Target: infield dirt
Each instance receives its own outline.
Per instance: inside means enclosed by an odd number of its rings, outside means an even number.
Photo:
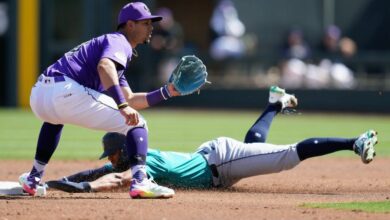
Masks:
[[[303,162],[292,170],[275,174],[253,177],[241,181],[232,188],[227,190],[176,190],[176,196],[171,199],[149,200],[130,200],[126,189],[121,192],[71,194],[58,191],[48,191],[47,197],[9,196],[0,196],[0,219],[135,219],[139,220],[146,219],[235,219],[371,219],[390,219],[390,213],[369,213],[356,210],[344,211],[329,209],[317,209],[301,207],[303,203],[368,201],[390,201],[390,173],[389,168],[390,158],[378,158],[369,165],[362,164],[358,158],[343,158],[328,157],[324,158],[313,158]],[[78,171],[101,166],[102,161],[53,161],[48,166],[44,180],[55,179]],[[29,171],[32,161],[0,161],[0,181],[16,181],[21,173]]]

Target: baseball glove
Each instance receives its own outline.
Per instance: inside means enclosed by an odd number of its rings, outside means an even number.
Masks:
[[[172,73],[170,77],[168,82],[173,84],[176,90],[182,95],[188,95],[200,90],[200,89],[206,82],[209,83],[207,80],[208,73],[207,72],[206,67],[200,59],[193,55],[188,55],[182,57],[179,63]]]

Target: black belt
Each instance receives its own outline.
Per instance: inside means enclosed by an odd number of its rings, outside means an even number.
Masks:
[[[213,176],[213,177],[218,178],[219,176],[218,169],[217,171],[217,166],[214,164],[210,164],[208,165],[211,172]],[[197,152],[200,153],[206,160],[207,162],[207,160],[205,156],[205,155],[209,153],[206,153],[208,152],[202,151]]]
[[[47,83],[51,82],[49,80],[51,79],[46,79],[43,77],[48,77],[52,79],[54,79],[55,84],[56,83],[60,82],[64,82],[65,81],[65,77],[61,75],[62,76],[52,76],[52,77],[50,76],[40,75],[38,79],[39,82]]]
[[[218,174],[217,166],[215,164],[211,164],[210,166],[209,164],[209,167],[211,171],[213,176],[217,178],[219,177],[219,172]]]

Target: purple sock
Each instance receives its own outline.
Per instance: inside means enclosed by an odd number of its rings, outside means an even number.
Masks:
[[[146,129],[142,127],[137,127],[128,131],[126,138],[127,142],[127,146],[128,154],[130,162],[130,166],[139,165],[145,165],[146,163],[146,157],[148,146],[148,134]]]
[[[280,106],[276,104],[269,104],[261,115],[257,120],[252,126],[247,133],[244,142],[247,143],[263,143],[265,142],[268,135],[269,129],[271,125],[273,119],[277,114],[280,110]]]
[[[38,140],[36,152],[35,156],[35,160],[39,161],[46,164],[48,163],[55,150],[58,145],[60,139],[63,126],[62,124],[58,125],[51,124],[46,122],[44,122],[41,128]],[[42,173],[41,172],[37,172],[37,170],[33,167],[30,173],[38,177],[41,177]]]
[[[40,172],[33,166],[32,170],[30,171],[30,175],[28,176],[37,177],[41,178],[43,174],[43,171],[40,171]]]

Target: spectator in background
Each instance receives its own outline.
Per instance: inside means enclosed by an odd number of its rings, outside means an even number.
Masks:
[[[347,37],[342,37],[342,33],[339,27],[335,25],[331,25],[326,28],[324,35],[322,39],[322,43],[320,47],[320,51],[323,58],[320,61],[318,67],[319,71],[326,72],[330,77],[333,83],[333,87],[344,89],[349,89],[354,88],[356,82],[352,70],[345,65],[343,61],[353,56],[356,52],[357,48],[355,42],[351,39]]]
[[[300,88],[321,89],[332,88],[349,89],[354,88],[356,83],[352,71],[341,61],[354,55],[356,51],[356,45],[352,40],[346,37],[341,37],[341,31],[336,25],[331,25],[325,30],[319,50],[319,56],[318,63],[314,64],[312,60],[310,48],[306,42],[303,34],[301,30],[295,29],[291,30],[288,34],[283,52],[283,61],[281,67],[282,76],[280,82],[281,86],[288,88]]]
[[[212,33],[213,40],[210,47],[210,54],[213,59],[218,60],[222,60],[228,58],[236,58],[241,57],[245,54],[246,50],[245,44],[242,38],[245,33],[245,27],[238,17],[237,11],[232,1],[230,0],[220,0],[213,12],[210,22],[210,26]]]
[[[304,37],[302,30],[295,28],[288,32],[287,37],[283,50],[283,54],[286,59],[294,59],[294,58],[302,60],[307,60],[311,54],[311,51],[309,46]]]
[[[164,19],[155,26],[153,31],[153,35],[150,42],[151,47],[154,52],[154,62],[152,62],[155,67],[154,69],[157,70],[158,76],[160,79],[160,81],[165,83],[168,79],[170,74],[178,63],[180,58],[183,54],[184,42],[184,35],[183,30],[181,26],[174,18],[172,11],[169,8],[163,7],[156,11],[156,14],[164,17]]]
[[[305,40],[302,30],[295,28],[290,30],[286,36],[285,42],[282,50],[283,56],[283,60],[281,66],[282,75],[280,80],[280,84],[284,87],[289,88],[302,88],[304,80],[308,67],[306,61],[310,58],[311,52],[310,48],[308,44]]]
[[[330,25],[326,30],[323,37],[322,42],[321,48],[326,58],[330,59],[335,62],[340,61],[341,59],[353,56],[356,52],[356,46],[355,42],[351,39],[347,37],[342,37],[340,28],[335,25]]]

